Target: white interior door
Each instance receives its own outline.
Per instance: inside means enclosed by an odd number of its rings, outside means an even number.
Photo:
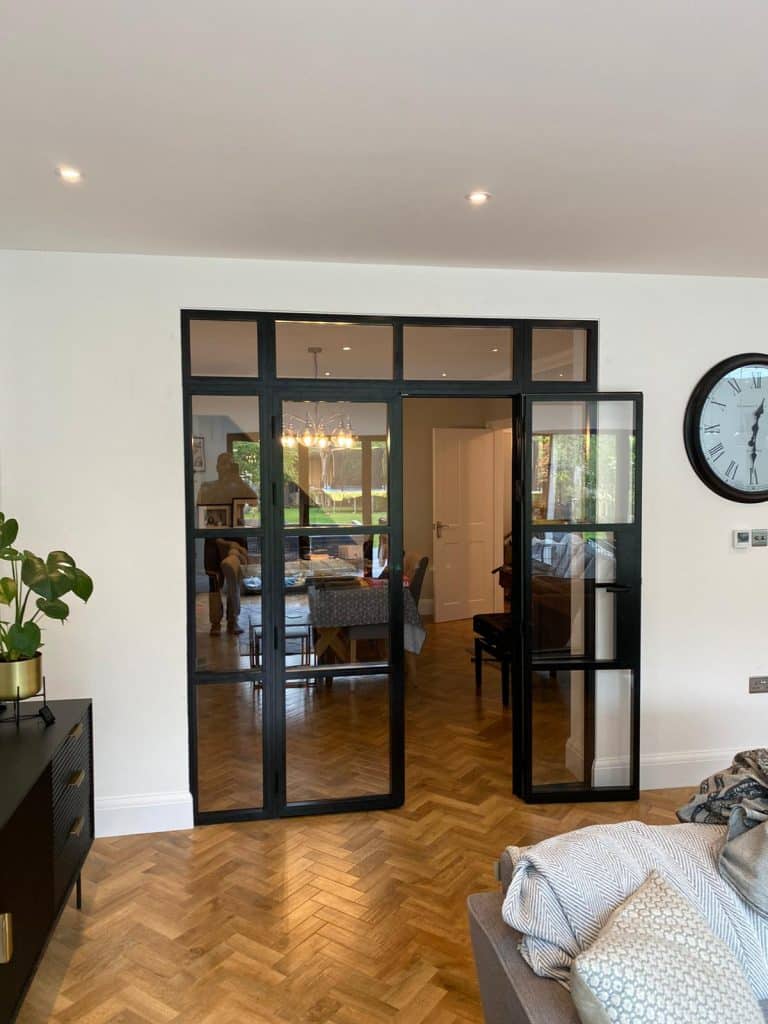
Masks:
[[[494,526],[494,444],[492,431],[472,428],[433,428],[433,548],[434,618],[436,622],[469,618],[475,614],[492,612],[494,605],[493,548]]]

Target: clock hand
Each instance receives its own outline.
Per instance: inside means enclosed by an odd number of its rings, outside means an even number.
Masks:
[[[748,442],[748,446],[751,450],[750,456],[753,468],[757,457],[756,450],[756,442],[759,426],[759,421],[765,410],[765,399],[763,399],[755,411],[750,440]]]

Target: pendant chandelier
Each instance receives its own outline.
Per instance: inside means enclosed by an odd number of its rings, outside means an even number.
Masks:
[[[342,414],[334,414],[322,419],[320,415],[320,403],[315,402],[313,410],[304,417],[291,416],[286,419],[281,437],[281,443],[286,448],[295,448],[300,445],[308,449],[328,450],[333,448],[348,449],[353,447],[357,439],[352,430],[350,417]],[[318,357],[323,351],[321,347],[311,346],[307,349],[313,359],[315,380],[319,379],[319,366]]]

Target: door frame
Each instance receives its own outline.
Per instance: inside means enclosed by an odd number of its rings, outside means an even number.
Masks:
[[[513,755],[515,794],[527,803],[596,802],[638,799],[640,786],[641,625],[642,575],[641,570],[642,508],[643,394],[638,392],[595,392],[569,395],[560,392],[522,396],[519,407],[521,420],[518,434],[522,450],[518,454],[521,476],[520,492],[513,524],[521,574],[519,622],[521,626],[520,667],[520,685],[514,689],[518,700],[513,704],[515,739]],[[630,522],[604,523],[591,522],[559,524],[555,527],[533,522],[531,514],[532,450],[533,433],[530,422],[533,405],[538,401],[565,403],[573,400],[596,404],[600,402],[631,402],[634,407],[634,469],[632,518]],[[616,619],[616,648],[613,659],[599,659],[594,656],[533,657],[531,542],[533,534],[551,531],[570,533],[589,532],[606,532],[615,534],[626,581],[630,580],[623,617]],[[585,694],[585,751],[594,755],[594,735],[587,735],[587,724],[594,725],[595,675],[601,671],[630,671],[632,675],[630,718],[629,785],[593,788],[591,783],[557,783],[549,785],[533,784],[533,670],[537,667],[546,671],[583,671]],[[600,431],[592,421],[586,429],[593,437]]]
[[[282,513],[269,512],[276,500],[282,453],[277,425],[278,403],[292,398],[321,401],[340,391],[348,401],[387,402],[390,416],[389,491],[390,558],[403,549],[403,465],[402,400],[408,397],[501,397],[511,399],[513,412],[513,523],[520,526],[523,488],[522,397],[553,393],[576,396],[598,389],[598,324],[596,320],[526,319],[503,317],[431,317],[299,312],[264,312],[184,308],[180,311],[185,483],[185,521],[187,577],[187,671],[190,789],[192,793],[195,824],[223,822],[401,806],[405,797],[404,657],[401,643],[403,618],[402,557],[397,557],[390,586],[390,793],[382,795],[285,804],[285,715],[282,685],[263,685],[263,801],[260,807],[202,811],[199,805],[197,744],[196,695],[199,686],[283,678],[279,658],[284,649],[282,634]],[[266,573],[262,597],[263,635],[277,637],[276,644],[266,644],[263,668],[214,673],[196,668],[196,636],[195,541],[206,535],[195,522],[195,488],[192,461],[192,398],[202,395],[252,397],[259,399],[262,522],[259,528],[231,529],[229,534],[260,536]],[[387,380],[284,378],[277,377],[276,321],[340,322],[391,326],[393,343],[393,375]],[[413,380],[404,378],[404,328],[409,324],[450,327],[507,327],[513,330],[513,371],[509,380]],[[198,320],[254,322],[258,330],[258,376],[194,376],[191,365],[191,324]],[[586,336],[585,375],[584,381],[535,381],[531,376],[533,331],[537,328],[584,329]],[[514,717],[513,789],[519,796],[523,750],[518,734],[521,724],[519,712]],[[515,588],[513,612],[520,619],[523,609],[521,588]]]

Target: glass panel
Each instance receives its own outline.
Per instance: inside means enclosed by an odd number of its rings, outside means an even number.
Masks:
[[[289,684],[285,689],[287,802],[335,799],[387,793],[390,788],[389,765],[389,676],[383,673],[374,675],[337,677],[329,684],[320,679]]]
[[[558,402],[537,401],[533,403],[532,432],[532,518],[534,523],[626,523],[634,521],[636,437],[634,404],[630,401],[575,401]]]
[[[510,380],[513,375],[513,330],[509,327],[420,325],[406,325],[404,329],[404,375],[406,379],[448,380]]]
[[[532,379],[538,381],[585,381],[587,377],[587,331],[583,328],[534,328],[532,332]]]
[[[260,452],[258,399],[254,397],[194,396],[192,400],[192,438],[195,510],[195,526],[200,529],[215,529],[258,526],[260,522]]]
[[[198,671],[225,672],[259,668],[260,641],[262,615],[261,538],[253,535],[218,536],[213,535],[195,539],[195,663]]]
[[[388,478],[387,404],[335,402],[284,402],[283,407],[283,496],[286,526],[387,524]]]
[[[286,537],[284,582],[286,598],[286,664],[288,668],[326,666],[336,666],[362,662],[386,664],[388,660],[390,611],[387,572],[388,538],[386,534],[360,534],[356,533],[305,537],[295,535]],[[409,629],[419,631],[421,625],[413,598],[406,594],[406,617]]]
[[[276,321],[277,375],[284,378],[343,379],[391,379],[393,375],[393,331],[390,325],[301,321]]]
[[[196,689],[198,802],[200,811],[209,811],[257,808],[263,806],[263,693],[260,685],[247,681],[198,685]]]
[[[628,787],[631,783],[631,737],[633,674],[631,670],[561,671],[534,671],[532,679],[532,778],[534,786],[576,786],[597,788]]]
[[[255,321],[201,320],[190,321],[190,342],[191,374],[203,376],[233,376],[254,377],[258,375],[258,327]]]
[[[614,595],[595,583],[612,583],[616,577],[616,549],[614,533],[550,532],[533,532],[531,539],[531,649],[534,656],[604,658],[613,658],[615,650]]]

